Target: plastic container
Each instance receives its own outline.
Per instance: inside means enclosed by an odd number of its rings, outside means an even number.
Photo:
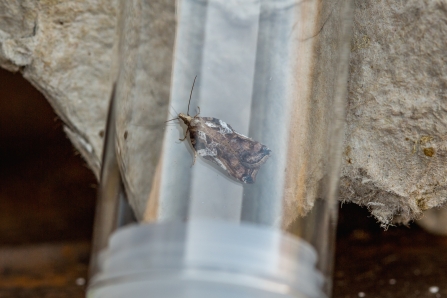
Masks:
[[[328,297],[331,292],[334,237],[337,215],[337,192],[341,157],[352,11],[352,1],[306,1],[276,0],[266,1],[184,0],[173,3],[148,1],[122,1],[119,27],[120,37],[117,58],[118,73],[109,115],[96,220],[88,297]],[[191,121],[203,121],[200,127],[188,126],[178,118],[178,113],[189,114]]]

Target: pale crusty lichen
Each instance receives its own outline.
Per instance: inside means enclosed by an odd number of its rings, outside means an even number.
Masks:
[[[401,2],[355,1],[354,34],[351,56],[351,73],[347,119],[346,147],[350,147],[349,159],[344,159],[341,193],[342,199],[366,206],[382,225],[386,226],[394,222],[406,223],[421,216],[423,210],[442,205],[447,199],[447,145],[445,136],[447,135],[447,119],[444,114],[447,109],[447,43],[443,42],[447,33],[447,3],[440,1],[416,0]],[[371,201],[382,204],[368,205]]]

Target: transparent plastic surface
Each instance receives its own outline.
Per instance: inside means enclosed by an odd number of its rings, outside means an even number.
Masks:
[[[244,227],[249,226],[274,234],[281,239],[296,237],[297,246],[313,253],[298,255],[288,261],[301,270],[286,272],[287,280],[309,278],[309,284],[324,292],[293,289],[285,280],[281,281],[288,290],[279,295],[319,297],[330,292],[333,239],[336,217],[336,199],[341,151],[350,39],[351,1],[326,1],[260,0],[256,1],[192,0],[158,2],[133,0],[121,2],[120,41],[118,60],[120,67],[112,109],[109,150],[103,151],[114,156],[116,175],[124,187],[114,182],[112,190],[124,195],[138,222],[150,231],[177,222],[177,228],[166,230],[166,237],[143,237],[142,249],[148,256],[140,255],[143,267],[153,273],[174,268],[181,275],[198,268],[185,261],[186,251],[198,253],[200,245],[190,246],[197,239],[188,237],[194,231],[201,231],[200,225],[213,225],[215,235],[236,227],[238,237],[230,238],[227,250],[255,249],[238,244],[255,231]],[[114,252],[118,243],[105,241],[113,230],[118,229],[116,234],[125,233],[118,228],[129,221],[105,220],[102,213],[96,223],[94,259],[92,292],[122,275],[109,272],[127,266],[107,267],[118,257]],[[207,254],[213,256],[199,264],[200,270],[212,266],[224,272],[245,271],[244,262],[223,264],[219,262],[218,239],[210,237],[208,247],[216,247]],[[174,247],[167,239],[178,235],[178,256],[159,255],[160,260],[174,260],[175,265],[158,266],[148,259],[155,252],[144,245],[160,245],[166,249]],[[101,214],[101,202],[108,198],[117,202],[111,216],[120,217],[119,195],[111,196],[102,190],[98,213]],[[122,276],[148,276],[139,269],[138,258],[127,260],[133,269],[127,272],[123,269]],[[266,250],[263,261],[282,259],[287,253],[281,249]],[[268,277],[270,281],[276,280],[281,274],[274,269]],[[176,31],[164,30],[173,22],[175,8]],[[252,277],[262,275],[262,268],[251,270]],[[270,247],[282,247],[277,242],[273,241]],[[126,246],[130,250],[138,241]],[[108,222],[110,228],[104,229],[104,222]]]
[[[193,93],[192,114],[195,115],[196,107],[201,107],[200,117],[213,117],[228,123],[235,131],[265,145],[272,151],[266,163],[260,166],[255,183],[241,183],[223,169],[229,165],[219,166],[198,157],[196,166],[191,167],[193,153],[187,141],[186,144],[179,144],[178,138],[185,134],[185,127],[179,126],[179,129],[167,128],[161,174],[159,220],[186,219],[186,218],[214,218],[237,222],[243,220],[267,225],[280,225],[287,155],[288,123],[290,122],[290,100],[285,100],[286,86],[292,83],[294,63],[289,60],[290,47],[294,46],[286,41],[291,37],[294,20],[294,1],[271,1],[267,5],[272,7],[263,7],[268,15],[261,15],[261,3],[256,1],[246,1],[236,4],[228,1],[183,1],[180,8],[171,101],[174,110],[186,111],[189,90],[195,73],[199,76]],[[203,17],[205,25],[200,29],[204,31],[198,36],[189,21],[197,16],[196,12],[201,10],[207,14]],[[235,143],[225,144],[217,150],[214,158],[224,163],[226,157],[219,149],[230,151]],[[277,49],[263,54],[265,46],[259,38],[273,39],[263,35],[274,35],[274,43],[269,45],[270,49]],[[189,192],[188,200],[180,199],[184,205],[180,210],[171,206],[178,205],[179,199]],[[244,167],[241,161],[234,162],[233,168]],[[272,32],[262,34],[262,26],[268,27]],[[195,53],[195,57],[188,57],[188,53]],[[247,154],[256,154],[248,149]]]
[[[105,297],[118,297],[116,290],[122,288],[116,286],[117,279],[129,289],[129,278],[123,280],[122,276],[135,277],[130,284],[141,282],[139,293],[150,293],[154,297],[198,297],[193,295],[198,287],[206,287],[213,284],[216,288],[212,296],[229,294],[228,291],[233,292],[234,297],[246,297],[247,293],[264,293],[263,297],[324,297],[321,288],[325,278],[314,268],[317,257],[315,250],[306,242],[293,237],[282,235],[273,229],[264,229],[251,225],[238,225],[221,221],[193,220],[187,225],[177,222],[172,222],[155,225],[140,225],[130,226],[120,230],[111,237],[109,250],[104,258],[102,273],[95,281],[95,291]],[[172,296],[165,291],[172,291],[174,286],[185,289],[183,293]],[[169,280],[171,288],[163,284],[163,280]],[[208,291],[200,289],[204,295]],[[222,284],[219,289],[218,284]]]
[[[177,29],[169,105],[163,79],[167,75],[154,56],[156,45],[144,44],[150,38],[151,26],[136,18],[151,8],[146,2],[126,4],[130,22],[122,55],[123,69],[118,82],[117,137],[119,158],[127,193],[138,219],[142,221],[182,220],[196,218],[212,218],[238,222],[243,221],[285,228],[312,208],[316,198],[332,200],[337,179],[338,157],[341,140],[341,131],[349,38],[345,32],[344,18],[349,2],[254,1],[198,1],[187,0],[179,2],[177,13]],[[187,113],[189,104],[188,99],[195,75],[197,79],[192,95],[190,116],[217,118],[230,125],[236,132],[267,146],[271,151],[270,156],[259,168],[254,183],[242,183],[223,166],[199,156],[193,166],[194,156],[200,150],[191,143],[190,132],[182,121],[164,123],[169,117],[176,118],[178,113]],[[245,167],[241,155],[233,167]],[[222,152],[217,152],[215,159],[224,160]],[[224,143],[221,148],[231,151],[232,147]],[[167,125],[164,135],[159,133],[161,127]],[[171,116],[161,113],[169,108]],[[249,149],[242,153],[253,154]]]

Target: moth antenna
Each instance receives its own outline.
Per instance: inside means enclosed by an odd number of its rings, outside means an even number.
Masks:
[[[165,121],[165,123],[168,122],[175,120],[176,120],[180,119],[178,118],[179,117],[175,118]]]
[[[191,89],[189,101],[188,106],[187,115],[190,116],[189,113],[190,103],[191,99],[194,86],[197,76],[198,75],[196,75],[193,82],[192,89]]]
[[[171,104],[171,107],[174,111],[176,114],[177,116],[179,114]],[[171,113],[171,112],[170,111],[170,113]]]
[[[174,114],[172,114],[172,113],[169,109],[168,112],[169,116],[174,116]]]

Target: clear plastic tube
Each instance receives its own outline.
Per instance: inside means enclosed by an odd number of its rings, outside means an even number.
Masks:
[[[332,261],[337,204],[336,199],[342,143],[352,9],[352,1],[305,1],[285,0],[267,1],[181,0],[176,5],[176,33],[160,30],[173,20],[174,6],[170,4],[157,5],[150,1],[122,1],[118,63],[119,72],[109,120],[99,203],[95,227],[92,275],[88,295],[92,297],[150,294],[156,297],[298,297],[330,297]],[[126,211],[131,209],[136,219],[133,225],[128,225]],[[179,112],[191,116],[178,119],[165,123],[170,118],[178,118]],[[188,98],[197,75],[190,103]],[[105,209],[107,201],[113,208]]]

